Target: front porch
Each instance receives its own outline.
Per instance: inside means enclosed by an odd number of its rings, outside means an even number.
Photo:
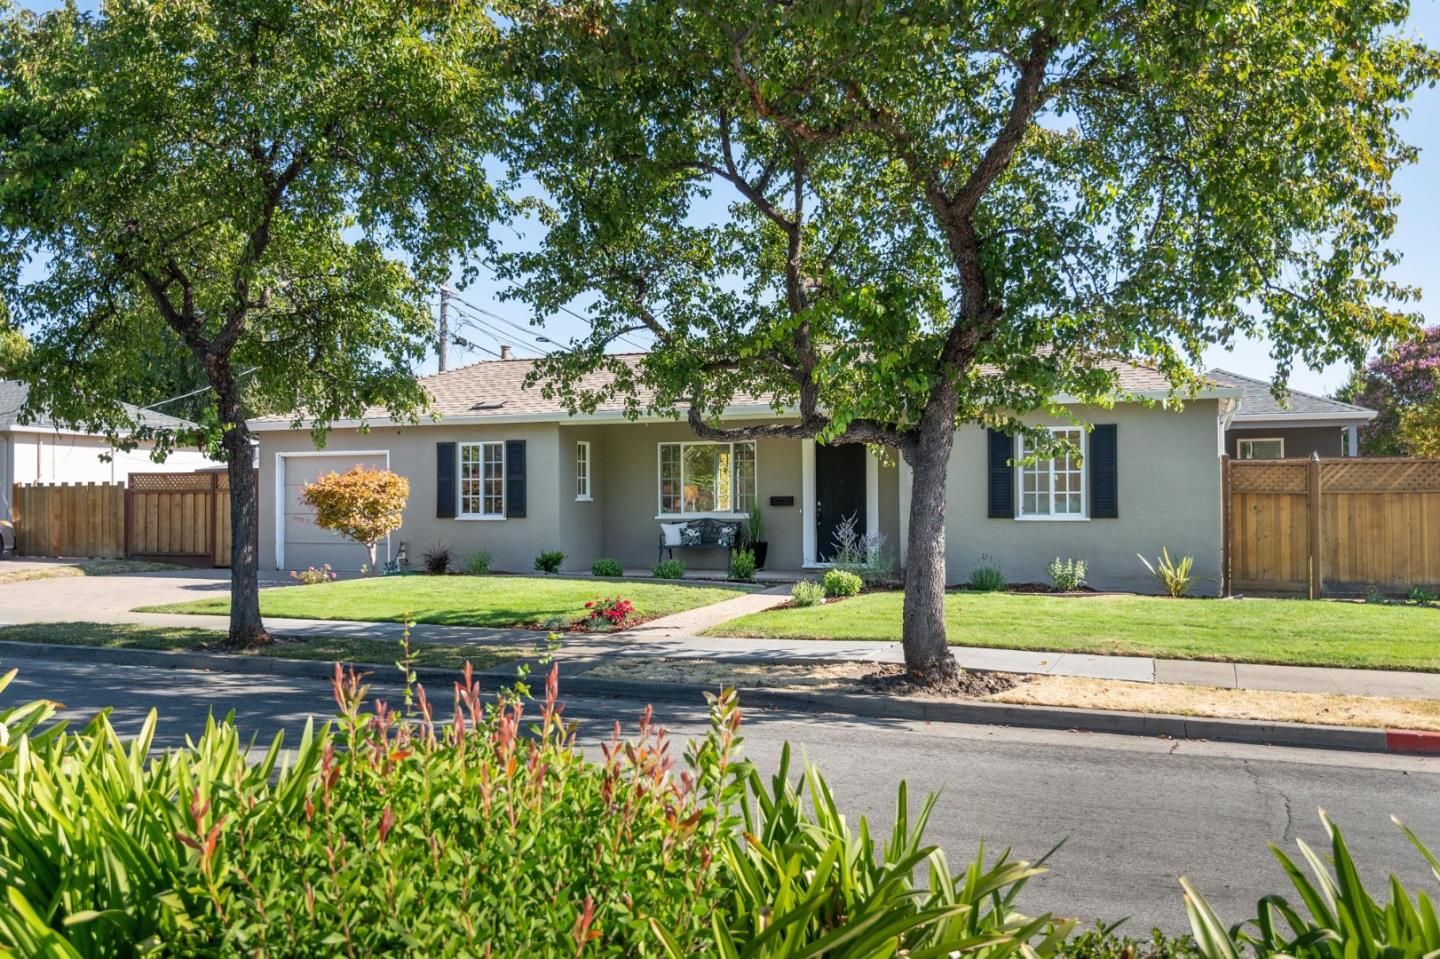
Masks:
[[[753,582],[776,585],[793,583],[805,579],[817,579],[820,574],[818,570],[786,569],[756,570]],[[700,568],[694,569],[687,568],[682,575],[683,581],[708,582],[727,581],[727,571],[719,568],[709,569]],[[641,567],[627,567],[624,572],[625,578],[653,578],[652,569]]]

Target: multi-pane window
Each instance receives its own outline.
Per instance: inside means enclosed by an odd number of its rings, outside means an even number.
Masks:
[[[591,500],[591,444],[587,441],[578,441],[576,455],[576,500]]]
[[[1057,428],[1052,431],[1057,440],[1069,441],[1073,449],[1054,459],[1040,459],[1029,465],[1022,464],[1018,468],[1020,483],[1020,515],[1031,517],[1066,518],[1083,518],[1085,509],[1084,471],[1080,457],[1086,432],[1078,428]],[[1034,443],[1022,436],[1019,443],[1019,454],[1021,461],[1033,454],[1036,448]]]
[[[460,515],[474,517],[504,517],[504,444],[500,442],[459,443],[459,469]]]
[[[740,443],[666,443],[659,446],[659,509],[662,514],[723,513],[747,511],[756,496],[756,455],[754,442]]]

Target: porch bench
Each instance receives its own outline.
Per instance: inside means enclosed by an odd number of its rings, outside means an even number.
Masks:
[[[681,541],[677,543],[667,543],[664,529],[660,529],[659,548],[657,556],[657,563],[665,558],[667,553],[672,560],[674,548],[691,549],[723,549],[728,552],[733,551],[740,543],[740,522],[709,518],[681,521]]]

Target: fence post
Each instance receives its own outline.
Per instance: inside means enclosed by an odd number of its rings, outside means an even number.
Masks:
[[[1229,597],[1233,595],[1232,563],[1233,541],[1233,500],[1231,488],[1232,477],[1230,457],[1228,453],[1221,453],[1222,528],[1222,553],[1221,588],[1222,596]]]
[[[1319,599],[1323,591],[1323,584],[1321,528],[1322,497],[1321,480],[1321,464],[1318,453],[1312,453],[1309,463],[1307,506],[1308,510],[1309,595],[1309,599]]]

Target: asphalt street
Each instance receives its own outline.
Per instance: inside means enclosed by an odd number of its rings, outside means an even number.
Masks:
[[[1296,836],[1319,845],[1326,841],[1315,810],[1322,806],[1341,824],[1373,890],[1390,871],[1434,891],[1438,883],[1391,821],[1393,813],[1440,848],[1440,759],[1293,749],[977,726],[885,721],[758,710],[746,714],[745,752],[768,771],[787,739],[821,767],[853,821],[867,815],[874,826],[889,828],[897,781],[908,779],[914,804],[928,790],[942,794],[927,838],[944,848],[953,868],[972,857],[982,841],[991,854],[1009,847],[1023,857],[1036,857],[1064,839],[1047,875],[1027,889],[1020,906],[1030,912],[1049,910],[1087,920],[1128,917],[1127,929],[1139,932],[1154,924],[1173,932],[1187,928],[1177,877],[1187,874],[1229,923],[1251,916],[1258,896],[1286,889],[1284,876],[1267,847],[1272,842],[1292,849]],[[171,745],[200,730],[207,714],[233,711],[240,726],[266,738],[283,729],[293,737],[309,715],[327,716],[332,705],[328,684],[318,681],[133,667],[83,666],[26,659],[0,705],[46,696],[64,703],[67,716],[80,719],[107,705],[121,734],[134,730],[151,706],[159,710],[161,742]],[[607,736],[614,721],[631,722],[644,705],[633,701],[580,699],[565,704],[586,742]],[[663,706],[656,713],[676,736],[687,739],[704,731],[704,703]]]

